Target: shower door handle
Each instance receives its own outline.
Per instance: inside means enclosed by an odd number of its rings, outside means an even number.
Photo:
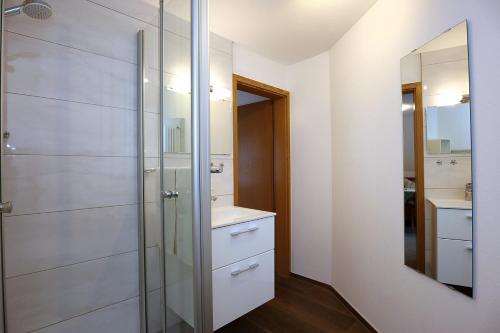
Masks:
[[[9,202],[0,203],[0,213],[5,213],[7,214],[12,212],[13,208],[12,202],[9,201]]]
[[[175,199],[179,197],[179,192],[175,191],[161,191],[161,198],[166,199]]]

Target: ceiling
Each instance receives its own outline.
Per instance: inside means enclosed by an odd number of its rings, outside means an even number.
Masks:
[[[286,65],[292,64],[320,53],[327,50],[349,30],[377,0],[210,0],[210,21],[211,31],[246,47],[251,50],[268,58]],[[189,12],[188,1],[180,0],[170,0],[167,5],[167,10],[178,16],[186,17]]]

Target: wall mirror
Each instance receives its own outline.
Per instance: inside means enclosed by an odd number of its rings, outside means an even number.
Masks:
[[[189,120],[191,116],[191,96],[188,92],[177,91],[170,89],[166,89],[165,108],[165,120],[163,128],[164,134],[164,153],[190,153],[191,141],[191,129]],[[215,96],[211,96],[210,107],[211,143],[211,154],[229,155],[232,154],[232,120],[232,101],[230,100]]]
[[[471,111],[470,102],[467,22],[464,21],[401,59],[404,175],[404,259],[406,265],[468,296],[473,296],[473,231],[471,162],[472,157],[471,136]]]

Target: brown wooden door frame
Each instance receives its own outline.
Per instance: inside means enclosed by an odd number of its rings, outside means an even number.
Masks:
[[[290,153],[290,101],[289,92],[233,73],[233,136],[234,142],[233,146],[234,162],[234,204],[238,206],[238,102],[237,91],[239,90],[258,95],[270,98],[273,102],[274,130],[274,188],[275,212],[277,213],[275,227],[275,251],[276,257],[275,264],[277,274],[289,274],[291,270],[291,216]]]
[[[425,274],[425,196],[424,173],[424,121],[422,95],[422,82],[414,82],[416,83],[402,84],[402,93],[405,94],[409,93],[413,94],[415,106],[414,115],[414,143],[415,165],[416,215],[417,239],[417,270]]]

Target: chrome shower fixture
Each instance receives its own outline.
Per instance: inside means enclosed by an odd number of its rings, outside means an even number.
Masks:
[[[4,14],[7,16],[19,15],[22,12],[28,16],[34,19],[43,20],[50,18],[52,15],[52,8],[49,4],[42,0],[25,0],[21,5],[13,7],[7,8],[4,10]]]

